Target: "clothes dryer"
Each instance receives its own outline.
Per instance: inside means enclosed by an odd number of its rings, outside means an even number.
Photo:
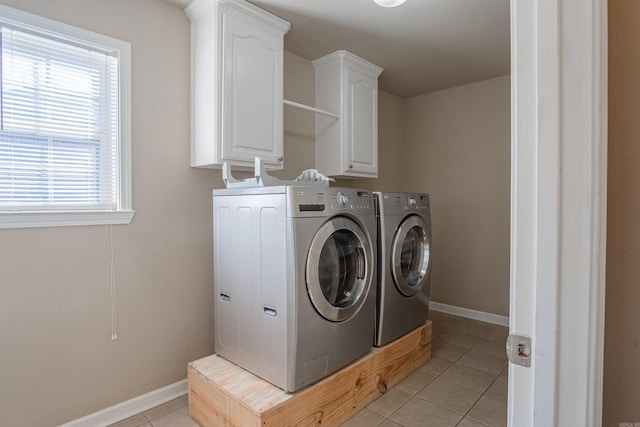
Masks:
[[[215,190],[213,194],[214,234],[215,350],[217,354],[287,391],[292,392],[311,384],[349,364],[372,349],[376,316],[376,221],[372,192],[352,189],[279,186]]]
[[[378,226],[378,284],[375,346],[382,346],[402,336],[424,323],[428,315],[430,297],[431,241],[431,224],[429,194],[375,192],[374,196]]]

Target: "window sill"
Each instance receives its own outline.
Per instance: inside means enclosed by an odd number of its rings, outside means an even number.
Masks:
[[[131,210],[124,210],[122,211],[77,211],[55,212],[50,211],[40,212],[4,212],[0,213],[0,229],[18,228],[48,227],[116,224],[128,224],[132,221],[135,211]]]

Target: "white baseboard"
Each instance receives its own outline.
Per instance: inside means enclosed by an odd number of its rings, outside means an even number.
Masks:
[[[187,394],[188,388],[187,378],[180,381],[152,391],[115,405],[69,422],[58,427],[104,427],[122,420],[169,401],[173,399]]]
[[[431,310],[454,315],[503,326],[509,326],[509,317],[494,314],[451,305],[444,304],[431,301],[429,306]]]

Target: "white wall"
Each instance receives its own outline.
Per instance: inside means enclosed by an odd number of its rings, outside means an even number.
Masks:
[[[428,192],[431,198],[433,232],[432,271],[432,301],[505,316],[509,314],[510,115],[510,77],[505,76],[405,99],[404,107],[404,137],[403,182],[405,191]]]

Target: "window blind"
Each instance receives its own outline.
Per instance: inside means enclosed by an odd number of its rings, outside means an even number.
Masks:
[[[0,83],[0,211],[112,210],[118,208],[118,134],[118,56],[116,52],[46,33],[4,25],[0,29],[1,56]]]

